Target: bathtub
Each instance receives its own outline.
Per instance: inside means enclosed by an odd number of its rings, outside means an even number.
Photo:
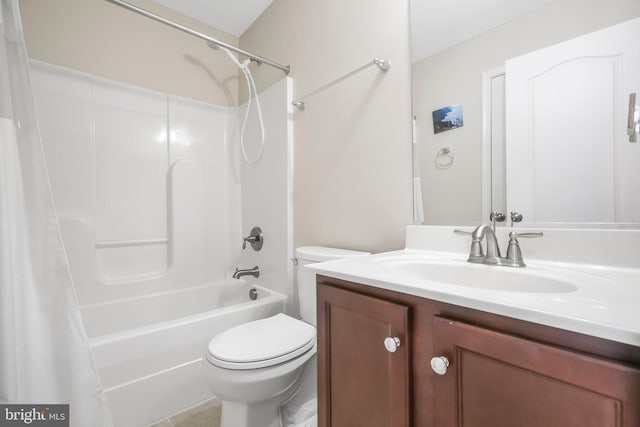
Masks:
[[[201,363],[210,339],[219,332],[245,322],[274,315],[285,310],[287,296],[236,279],[223,282],[105,303],[80,306],[97,370],[112,410],[116,427],[143,427],[212,397],[203,376]],[[258,298],[250,301],[249,292],[253,287],[257,290]]]

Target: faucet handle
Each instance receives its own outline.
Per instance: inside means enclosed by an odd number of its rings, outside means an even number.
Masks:
[[[461,235],[469,235],[469,236],[473,234],[471,231],[467,231],[459,229],[455,229],[452,231],[456,234]]]
[[[504,222],[506,218],[505,214],[497,211],[492,211],[489,217],[491,221],[496,222]]]
[[[478,263],[482,262],[485,258],[485,254],[483,248],[481,244],[482,239],[476,236],[474,236],[474,232],[467,231],[459,229],[454,229],[454,233],[459,235],[472,236],[472,240],[471,245],[470,252],[468,260],[470,262]]]
[[[510,215],[511,223],[511,227],[513,227],[514,223],[518,223],[522,221],[523,219],[523,215],[520,213],[519,212],[511,211]]]
[[[252,228],[249,236],[243,238],[242,250],[246,249],[247,242],[249,242],[251,246],[255,251],[259,251],[262,247],[264,239],[261,228],[257,226]]]
[[[518,241],[518,237],[530,238],[542,237],[544,232],[536,231],[532,231],[528,232],[509,232],[509,242],[505,259],[504,258],[503,265],[514,267],[525,267],[526,265],[523,260],[522,253]]]
[[[518,237],[533,238],[541,237],[543,236],[543,232],[539,231],[517,232],[513,231],[509,233],[509,238],[517,240]]]
[[[481,244],[481,239],[475,237],[472,232],[467,231],[458,229],[454,229],[454,233],[460,235],[472,236],[472,240],[469,257],[468,261],[478,263],[483,261],[485,257],[484,251]]]

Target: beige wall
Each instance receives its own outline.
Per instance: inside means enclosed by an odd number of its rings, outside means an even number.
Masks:
[[[550,5],[494,29],[475,38],[413,64],[413,106],[417,121],[426,224],[461,224],[481,221],[482,135],[482,72],[503,65],[507,59],[569,39],[640,15],[640,0],[558,0]],[[434,135],[431,115],[432,111],[444,106],[463,103],[464,127]],[[455,155],[455,166],[445,171],[435,169],[433,161],[436,152],[443,146],[451,147]]]
[[[404,227],[412,221],[410,73],[408,0],[276,0],[240,39],[241,47],[292,67],[291,75],[294,80],[294,98],[302,96],[378,57],[389,59],[393,65],[387,74],[371,67],[308,100],[306,111],[294,110],[295,156],[294,185],[295,245],[324,245],[372,251],[382,251],[404,247]],[[258,83],[264,87],[279,77],[278,72],[262,65],[257,72]]]
[[[152,89],[223,105],[237,105],[239,69],[226,57],[224,52],[211,50],[204,41],[102,0],[19,0],[28,54],[32,58],[100,76]],[[157,5],[148,0],[129,1],[138,6],[236,46],[238,42],[237,38]]]

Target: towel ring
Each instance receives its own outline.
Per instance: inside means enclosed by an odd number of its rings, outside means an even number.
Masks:
[[[435,160],[435,164],[438,169],[443,170],[447,169],[451,167],[454,160],[454,155],[449,147],[443,147],[436,153]]]

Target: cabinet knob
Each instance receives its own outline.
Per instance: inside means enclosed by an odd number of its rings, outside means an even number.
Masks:
[[[396,337],[386,337],[384,341],[384,345],[387,351],[392,353],[396,351],[401,344],[400,338]]]
[[[436,357],[431,358],[431,367],[434,372],[439,375],[445,375],[450,364],[448,359],[444,356],[440,356]]]

